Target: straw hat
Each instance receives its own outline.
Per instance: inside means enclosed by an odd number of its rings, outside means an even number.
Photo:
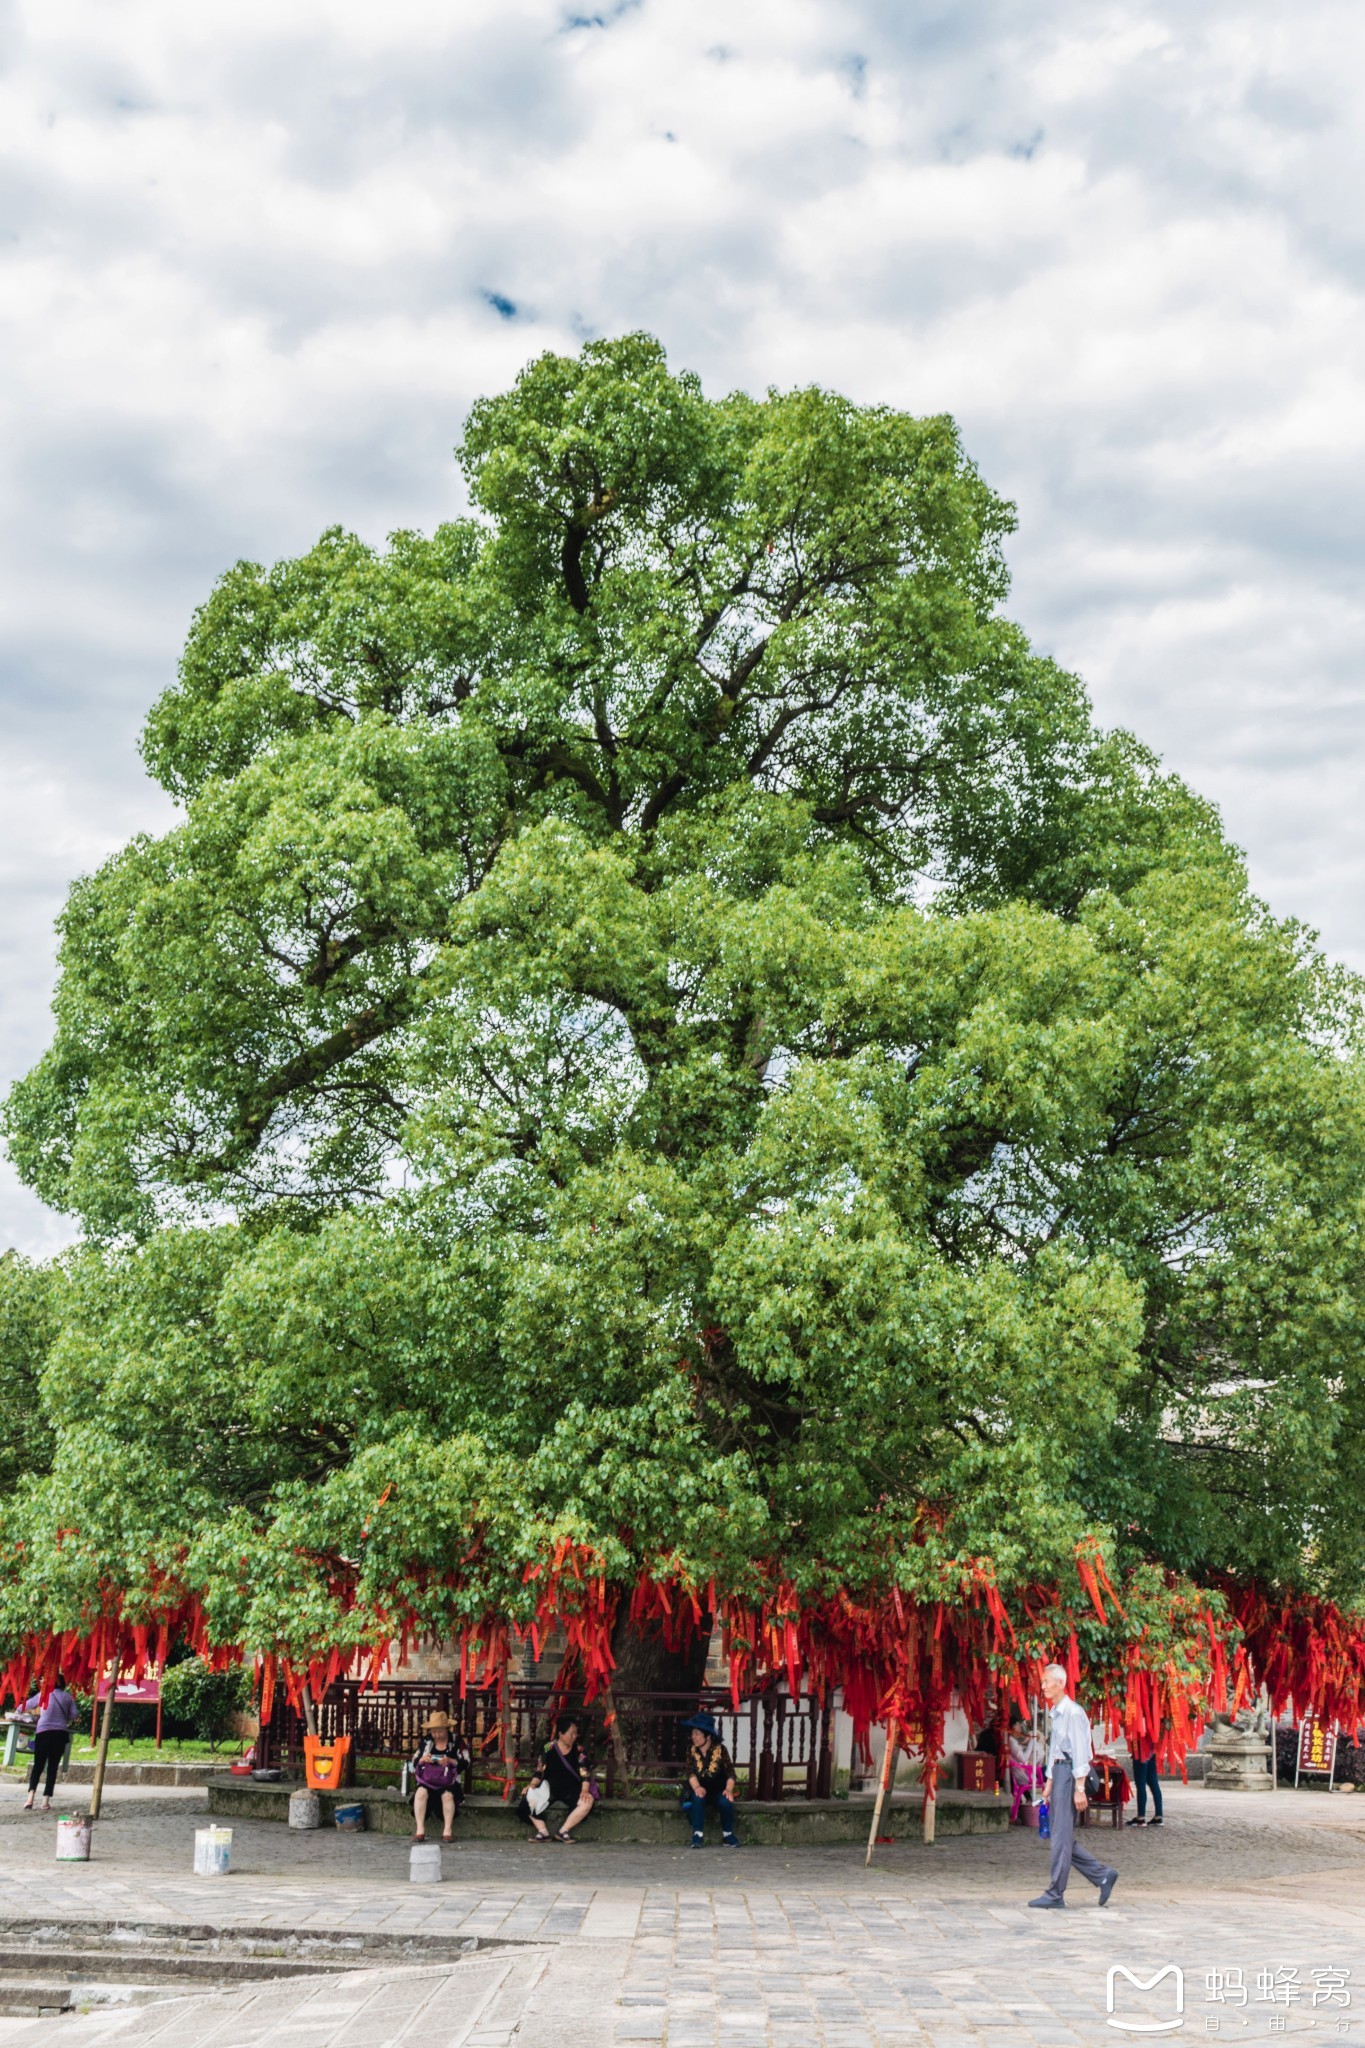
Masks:
[[[425,1732],[448,1732],[452,1725],[450,1718],[446,1713],[438,1711],[432,1714],[423,1725]]]

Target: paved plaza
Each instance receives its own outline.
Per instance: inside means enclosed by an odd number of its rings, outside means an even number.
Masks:
[[[690,2048],[949,2048],[976,2042],[1019,2048],[1138,2039],[1365,2041],[1365,1799],[1290,1791],[1251,1800],[1173,1787],[1163,1830],[1091,1833],[1122,1872],[1111,1906],[1099,1911],[1092,1890],[1073,1881],[1074,1911],[1040,1915],[1025,1904],[1045,1881],[1043,1850],[1027,1831],[882,1847],[870,1872],[856,1849],[741,1851],[482,1844],[448,1851],[442,1886],[409,1885],[406,1842],[392,1837],[293,1834],[271,1822],[234,1822],[233,1873],[223,1880],[190,1876],[192,1831],[204,1822],[201,1793],[114,1792],[89,1865],[57,1865],[53,1820],[19,1814],[17,1789],[0,1788],[0,1918],[8,1925],[122,1921],[410,1938],[403,1962],[183,1998],[130,2012],[0,2021],[0,2048],[390,2048],[623,2048],[631,2042]],[[420,1944],[434,1937],[492,1944],[426,1968]]]

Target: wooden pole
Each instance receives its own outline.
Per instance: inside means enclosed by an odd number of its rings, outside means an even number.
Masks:
[[[112,1719],[121,1663],[120,1653],[116,1652],[109,1681],[94,1773],[89,1813],[92,1822],[100,1816],[108,1752],[112,1729]]]
[[[612,1686],[609,1682],[603,1689],[602,1695],[605,1713],[609,1722],[609,1738],[611,1742],[614,1760],[615,1782],[621,1797],[629,1798],[631,1793],[631,1782],[628,1751],[617,1708]]]
[[[923,1801],[923,1840],[926,1845],[934,1845],[936,1831],[937,1777],[938,1763],[936,1758],[931,1762],[926,1754],[922,1765]]]
[[[870,1866],[879,1830],[894,1759],[898,1745],[892,1734],[892,1724],[888,1723],[886,1734],[886,1745],[880,1782],[875,1802],[865,1862],[865,1867]]]

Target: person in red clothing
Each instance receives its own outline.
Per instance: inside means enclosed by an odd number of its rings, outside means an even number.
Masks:
[[[1158,1774],[1157,1751],[1163,1731],[1159,1726],[1155,1731],[1133,1739],[1130,1745],[1136,1788],[1136,1817],[1128,1824],[1134,1826],[1163,1825],[1163,1800]],[[1152,1794],[1153,1814],[1150,1824],[1146,1819],[1145,1810],[1148,1789]]]

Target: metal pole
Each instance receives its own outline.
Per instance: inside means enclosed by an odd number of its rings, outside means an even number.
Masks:
[[[112,1716],[121,1663],[120,1653],[115,1653],[110,1677],[95,1769],[89,1813],[92,1822],[100,1816],[107,1759],[112,1727]]]

